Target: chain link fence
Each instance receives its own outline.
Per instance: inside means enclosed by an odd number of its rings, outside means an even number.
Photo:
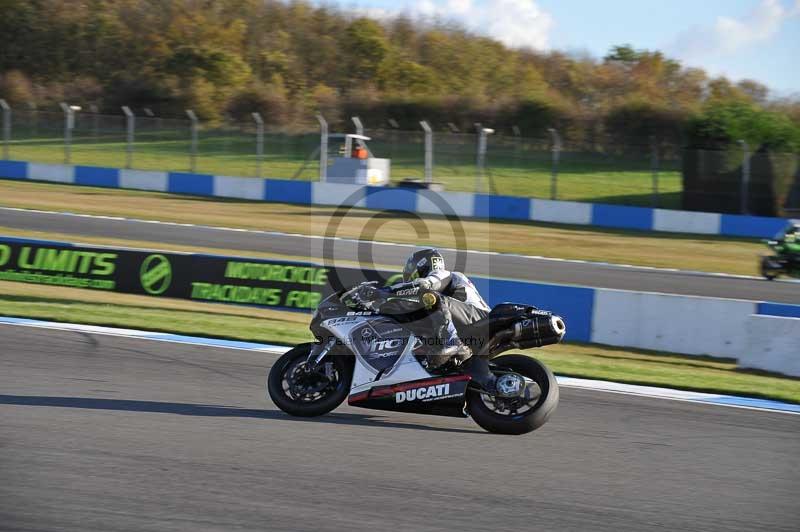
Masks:
[[[292,133],[264,126],[260,134],[258,120],[210,125],[198,120],[193,134],[192,120],[158,117],[139,112],[134,116],[100,114],[74,108],[60,112],[3,108],[3,158],[25,161],[226,175],[312,180],[320,178],[320,130]],[[498,132],[478,127],[474,133],[432,131],[432,180],[449,190],[566,200],[586,201],[671,208],[683,208],[682,168],[686,154],[680,147],[647,138],[639,145],[563,140],[555,129],[537,137]],[[369,129],[365,132],[372,140],[367,144],[375,157],[390,158],[393,182],[426,179],[426,146],[424,130],[406,131],[391,128]],[[342,141],[332,135],[328,145],[328,160],[340,154]],[[713,211],[710,200],[700,200],[709,207],[686,206]],[[481,130],[484,134],[485,152],[481,151]]]

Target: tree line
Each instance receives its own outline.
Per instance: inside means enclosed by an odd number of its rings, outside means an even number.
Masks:
[[[161,116],[183,116],[183,109],[192,108],[203,120],[248,119],[251,111],[259,111],[270,125],[296,131],[314,125],[314,112],[322,112],[334,127],[356,113],[371,127],[382,126],[390,119],[405,129],[416,129],[420,119],[470,132],[477,122],[507,130],[516,125],[525,136],[546,136],[547,127],[556,127],[568,141],[594,143],[603,140],[622,146],[649,145],[652,141],[716,146],[744,133],[754,142],[785,150],[800,150],[800,101],[772,99],[766,86],[753,80],[734,82],[681,64],[658,51],[638,50],[629,45],[614,46],[603,59],[561,52],[511,48],[446,21],[420,20],[401,15],[376,21],[352,10],[294,0],[0,0],[0,96],[17,106],[33,102],[40,108],[55,107],[61,101],[98,105],[102,110],[117,113],[120,105],[151,108]],[[748,128],[756,124],[757,139]]]

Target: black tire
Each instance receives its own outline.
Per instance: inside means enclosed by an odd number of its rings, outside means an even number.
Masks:
[[[467,410],[476,423],[489,432],[505,434],[523,434],[536,430],[546,423],[557,407],[559,399],[559,388],[554,375],[544,364],[533,358],[525,355],[512,354],[498,357],[492,360],[497,369],[506,369],[520,374],[535,381],[541,389],[541,394],[537,401],[530,409],[525,412],[514,415],[506,415],[495,412],[485,404],[480,391],[471,388],[467,394]]]
[[[306,360],[313,346],[312,342],[299,345],[282,355],[271,368],[267,381],[267,385],[269,396],[278,408],[290,415],[302,417],[311,417],[323,415],[333,410],[342,403],[348,395],[352,378],[354,361],[352,357],[337,353],[331,353],[328,357],[334,364],[338,377],[335,387],[332,391],[320,399],[309,402],[297,400],[286,393],[283,387],[284,373],[294,364]]]
[[[767,281],[771,281],[775,279],[778,275],[769,267],[770,259],[769,257],[761,257],[761,274]]]
[[[763,277],[770,281],[774,280],[779,274],[774,269],[770,267],[771,257],[761,257],[761,272]]]

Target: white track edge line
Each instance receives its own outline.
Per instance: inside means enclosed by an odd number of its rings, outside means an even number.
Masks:
[[[191,227],[208,230],[242,232],[263,235],[303,238],[321,240],[331,240],[358,244],[364,242],[378,245],[413,248],[418,246],[408,244],[379,241],[366,241],[358,239],[344,237],[312,235],[229,227],[142,219],[90,214],[11,207],[0,207],[0,210],[56,215],[139,223],[157,224],[181,227]],[[646,271],[676,273],[693,276],[706,276],[736,279],[763,280],[763,277],[717,272],[707,272],[695,270],[683,270],[675,268],[664,268],[651,266],[635,265],[575,259],[568,259],[544,256],[519,254],[480,250],[470,250],[466,253],[485,255],[499,255],[516,258],[590,265],[595,266]],[[442,250],[459,253],[458,249],[441,247]],[[778,282],[798,282],[778,279]]]
[[[796,406],[791,404],[773,400],[763,400],[775,404],[777,408],[715,402],[721,399],[733,399],[762,401],[763,399],[732,396],[649,386],[631,385],[609,381],[567,377],[558,377],[560,386],[591,390],[606,393],[612,393],[657,399],[662,399],[700,404],[795,415],[800,415],[800,411],[778,409],[779,405]],[[264,344],[252,343],[253,347],[245,347],[233,345],[215,344],[213,338],[194,337],[170,333],[59,322],[51,322],[27,318],[13,318],[0,316],[0,325],[6,325],[49,329],[92,334],[193,345],[216,348],[281,354],[287,351],[288,347]],[[651,393],[645,392],[652,389]]]

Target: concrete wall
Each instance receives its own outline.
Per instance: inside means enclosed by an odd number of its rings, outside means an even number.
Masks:
[[[800,318],[758,315],[753,315],[748,318],[747,325],[747,340],[745,349],[738,358],[738,367],[757,369],[800,377]]]
[[[596,289],[592,323],[592,342],[610,345],[632,347],[696,355],[705,355],[736,358],[747,341],[747,323],[750,315],[756,312],[757,303],[747,301],[600,289]]]
[[[21,161],[0,161],[0,178],[44,181],[93,186],[137,189],[206,196],[215,196],[290,203],[332,205],[353,205],[374,209],[395,209],[422,213],[509,220],[526,220],[638,230],[764,238],[770,238],[787,224],[785,219],[658,209],[492,195],[452,192],[437,193],[425,190],[368,187],[288,180],[248,178],[177,172],[163,172],[32,163]]]

